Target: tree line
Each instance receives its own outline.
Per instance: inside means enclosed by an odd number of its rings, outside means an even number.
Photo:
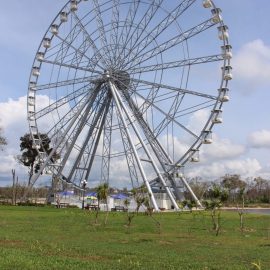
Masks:
[[[270,180],[259,177],[250,178],[244,179],[238,174],[226,174],[226,175],[214,181],[203,181],[203,179],[199,177],[190,179],[188,181],[191,187],[200,200],[203,200],[211,197],[210,191],[213,186],[218,186],[223,189],[228,193],[228,197],[226,203],[230,205],[236,204],[241,196],[245,196],[245,204],[255,204],[270,203]],[[192,200],[190,194],[186,193],[185,196],[187,199]]]

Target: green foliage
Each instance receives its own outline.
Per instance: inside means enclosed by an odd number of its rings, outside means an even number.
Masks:
[[[23,153],[17,157],[18,162],[22,164],[27,167],[28,167],[29,179],[28,185],[30,182],[30,180],[33,174],[38,172],[41,166],[40,162],[38,158],[38,152],[33,142],[31,135],[28,133],[21,137],[20,140],[20,151]],[[51,153],[52,149],[50,146],[50,142],[51,142],[47,135],[48,134],[39,134],[39,138],[41,141],[41,149],[47,153],[48,155]],[[60,158],[59,154],[55,153],[52,158],[52,162]]]
[[[191,211],[193,210],[191,209],[197,206],[195,201],[193,200],[183,200],[181,203],[181,207],[179,208],[187,208]]]
[[[97,194],[97,198],[99,202],[106,202],[107,200],[108,195],[109,187],[107,183],[102,183],[104,184],[100,184],[96,189]]]
[[[212,227],[215,232],[216,236],[218,236],[221,228],[221,216],[220,209],[225,201],[228,199],[228,191],[215,184],[214,184],[210,190],[208,192],[209,200],[207,200],[203,201],[203,204],[206,210],[210,210],[211,211],[212,223]]]
[[[0,136],[0,149],[2,149],[2,146],[7,145],[7,141],[5,137],[1,135]],[[0,135],[2,132],[2,128],[0,128]]]
[[[230,191],[233,190],[245,188],[247,185],[247,183],[241,179],[240,175],[235,174],[233,175],[226,175],[223,177],[222,178],[221,184],[222,186]]]

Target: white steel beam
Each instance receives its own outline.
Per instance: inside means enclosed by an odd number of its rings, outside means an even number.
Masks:
[[[117,89],[115,85],[111,82],[109,82],[110,89],[117,108],[118,112],[127,134],[130,145],[132,149],[138,166],[144,182],[150,195],[150,198],[156,211],[159,211],[159,209],[153,194],[152,190],[148,181],[142,165],[136,149],[131,137],[131,135],[129,131],[128,126],[125,120],[121,106],[119,100],[117,96]]]

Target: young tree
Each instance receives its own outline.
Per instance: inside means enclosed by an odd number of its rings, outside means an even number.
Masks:
[[[211,211],[211,216],[212,220],[213,228],[216,234],[217,237],[220,231],[220,224],[221,214],[220,209],[222,206],[223,202],[225,202],[228,198],[228,193],[226,189],[223,189],[219,186],[214,184],[210,190],[208,192],[209,198],[210,199],[203,202],[203,203],[206,209]]]
[[[147,189],[145,185],[140,186],[142,187],[132,189],[131,191],[137,206],[136,205],[136,210],[137,216],[139,211],[139,210],[142,205],[146,202],[149,197],[149,195],[147,191]],[[150,201],[149,204],[150,206]]]
[[[97,191],[98,207],[98,208],[96,212],[96,216],[95,223],[97,223],[98,219],[99,210],[100,206],[100,202],[105,202],[106,206],[106,216],[104,222],[105,226],[107,223],[107,221],[109,212],[107,199],[108,197],[109,185],[107,183],[103,183],[98,186],[96,190]]]
[[[127,224],[126,224],[129,229],[131,225],[131,223],[135,215],[135,212],[133,211],[131,212],[127,210]],[[124,201],[124,205],[128,210],[129,204],[130,206],[130,201],[127,199],[125,199]]]
[[[239,192],[237,200],[237,208],[240,220],[240,229],[243,234],[244,226],[244,215],[245,199],[245,188],[242,188]]]
[[[182,204],[182,208],[188,208],[191,213],[193,211],[191,210],[195,207],[197,207],[196,202],[193,200],[183,200],[181,204]]]

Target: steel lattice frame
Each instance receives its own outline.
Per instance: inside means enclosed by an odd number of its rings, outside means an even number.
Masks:
[[[50,172],[53,177],[80,189],[82,181],[86,179],[93,185],[100,181],[115,184],[120,180],[136,188],[145,183],[150,195],[153,207],[158,211],[158,206],[153,193],[154,188],[163,189],[168,195],[174,208],[179,210],[177,200],[181,200],[183,188],[190,192],[199,205],[201,204],[187,183],[182,168],[192,162],[199,162],[199,149],[203,143],[208,144],[212,142],[211,133],[214,125],[222,122],[221,115],[223,102],[228,101],[228,82],[232,78],[230,62],[232,55],[228,37],[228,28],[223,22],[220,9],[216,7],[212,0],[140,0],[70,0],[57,15],[47,30],[36,54],[29,81],[28,98],[28,117],[31,134],[42,164],[40,171],[30,179],[33,186],[42,172]],[[54,147],[49,155],[44,153],[40,133],[47,133]],[[61,155],[60,160],[53,160],[54,152]]]

